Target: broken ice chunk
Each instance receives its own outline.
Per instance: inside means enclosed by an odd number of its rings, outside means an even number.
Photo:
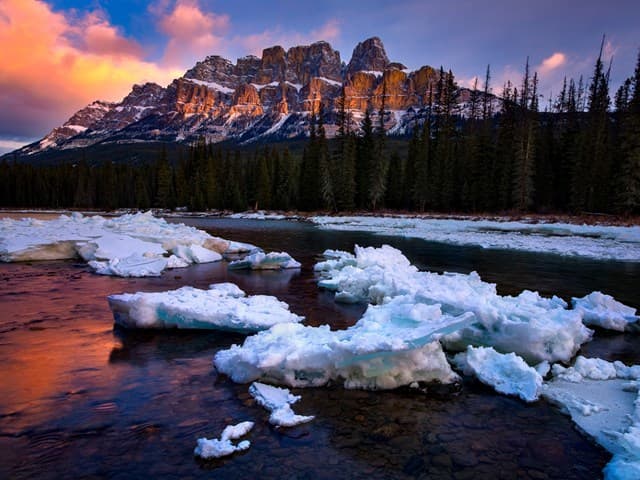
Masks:
[[[116,323],[129,328],[185,328],[226,330],[247,333],[265,329],[279,323],[300,322],[303,318],[289,311],[288,305],[274,297],[262,295],[248,296],[234,284],[213,284],[208,291],[186,286],[176,290],[163,292],[140,292],[132,294],[109,295],[108,301]]]
[[[236,445],[230,440],[235,440],[247,434],[254,427],[254,422],[247,421],[225,427],[221,435],[220,439],[216,439],[198,438],[194,454],[205,459],[218,458],[229,455],[237,451],[247,450],[250,446],[250,442],[246,440],[240,442]]]
[[[308,422],[314,419],[314,416],[306,416],[298,415],[291,409],[291,405],[299,401],[301,397],[294,395],[287,389],[272,386],[257,382],[253,382],[249,389],[250,395],[255,398],[257,403],[272,413],[268,421],[275,426],[280,426],[289,427]]]
[[[295,260],[286,252],[271,252],[266,254],[262,252],[255,252],[240,260],[232,261],[227,268],[232,269],[270,270],[290,269],[295,268],[300,268],[301,264]]]
[[[630,325],[637,323],[639,318],[636,314],[636,309],[625,305],[615,300],[612,296],[604,294],[598,291],[595,291],[581,298],[572,298],[572,302],[574,309],[583,314],[583,322],[587,325],[618,331],[624,331],[629,329]]]
[[[481,382],[491,386],[497,391],[504,394],[517,396],[530,403],[538,399],[542,383],[542,378],[535,368],[528,366],[524,360],[513,353],[506,354],[497,353],[493,348],[477,347],[470,347],[466,351],[455,356],[454,360],[465,373],[475,375]]]

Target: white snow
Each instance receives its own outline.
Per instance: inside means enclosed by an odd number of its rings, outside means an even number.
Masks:
[[[267,130],[261,134],[260,133],[259,137],[267,136],[278,131],[291,115],[291,114],[287,113],[289,114],[281,114],[279,120],[275,123]]]
[[[322,81],[331,85],[334,86],[342,87],[342,83],[339,81],[334,80],[324,77],[316,77]]]
[[[637,479],[640,471],[640,400],[638,396],[640,373],[640,366],[629,367],[619,362],[610,362],[600,359],[589,359],[578,357],[573,367],[567,368],[554,365],[554,379],[543,386],[542,395],[565,410],[579,427],[614,455],[612,461],[604,469],[605,479]]]
[[[215,82],[208,82],[191,78],[186,79],[193,83],[204,86],[208,88],[213,89],[225,94],[234,94],[234,89],[226,87],[222,85]]]
[[[506,221],[459,219],[415,218],[405,216],[391,217],[351,217],[317,216],[310,219],[324,229],[366,231],[379,234],[406,237],[420,238],[430,241],[460,245],[471,245],[486,248],[518,250],[624,261],[640,261],[640,226],[627,227],[619,226],[579,225],[564,223],[533,223]]]
[[[289,390],[257,382],[255,382],[250,385],[249,391],[250,395],[255,399],[258,404],[262,406],[271,413],[269,420],[270,423],[276,426],[290,427],[313,420],[315,416],[306,416],[298,415],[291,409],[291,405],[299,401],[301,397],[291,394]]]
[[[295,387],[321,386],[333,382],[342,383],[345,388],[390,389],[420,381],[450,383],[458,379],[447,362],[438,339],[443,335],[470,323],[472,319],[467,315],[455,316],[443,315],[437,305],[416,305],[405,298],[398,298],[386,305],[370,306],[357,324],[345,330],[331,331],[329,326],[311,327],[294,324],[281,324],[247,338],[242,346],[235,345],[216,354],[214,362],[217,369],[241,384],[261,379]]]
[[[383,71],[371,70],[361,70],[360,72],[367,74],[373,75],[377,77],[379,77],[383,76],[384,72]]]
[[[257,252],[246,256],[240,260],[232,261],[227,268],[232,269],[270,270],[292,269],[300,268],[301,264],[294,259],[286,252],[271,252],[266,254],[262,252]]]
[[[294,322],[301,322],[303,318],[289,311],[288,305],[272,296],[261,295],[249,296],[233,283],[212,284],[208,291],[186,286],[175,290],[163,292],[138,292],[134,294],[127,293],[109,296],[108,301],[116,323],[129,328],[185,328],[229,330],[246,333],[265,329],[279,323]]]
[[[78,125],[64,124],[63,127],[66,128],[76,131],[77,133],[81,133],[87,130],[87,127],[85,126]]]
[[[529,366],[524,360],[513,353],[505,354],[498,353],[492,348],[480,347],[476,348],[470,346],[466,351],[455,356],[454,361],[466,374],[473,374],[482,382],[493,387],[497,391],[504,394],[518,396],[528,402],[538,400],[542,384],[542,378],[535,368]]]
[[[254,212],[249,211],[245,212],[236,213],[228,215],[228,218],[239,219],[262,220],[279,220],[299,218],[296,216],[288,216],[281,214],[269,213],[262,210],[259,210]]]
[[[197,445],[194,451],[194,455],[207,459],[214,458],[218,458],[229,455],[237,451],[247,450],[250,446],[250,442],[246,440],[242,441],[237,444],[233,444],[232,440],[236,440],[249,433],[254,426],[254,422],[247,421],[225,427],[221,435],[220,439],[216,439],[198,438]]]
[[[285,83],[294,88],[299,92],[302,88],[303,86],[302,84],[298,84],[287,81]]]
[[[56,219],[47,221],[25,218],[20,220],[0,219],[0,260],[5,262],[68,259],[80,257],[99,273],[107,275],[132,276],[149,276],[160,275],[165,268],[183,267],[189,264],[221,260],[223,253],[253,252],[260,249],[252,245],[239,243],[212,236],[205,232],[182,224],[171,224],[148,213],[128,214],[108,219],[98,216],[84,216],[78,213],[68,216],[62,215]]]
[[[622,332],[629,328],[631,324],[636,324],[639,318],[636,314],[636,309],[625,305],[617,301],[612,297],[599,292],[594,292],[581,298],[573,298],[572,302],[574,309],[582,313],[584,324]]]
[[[514,352],[532,364],[544,361],[568,361],[574,356],[580,345],[590,339],[592,332],[582,324],[580,312],[565,309],[568,305],[559,297],[543,298],[536,292],[525,291],[516,297],[498,295],[495,284],[483,282],[475,271],[468,274],[419,272],[401,252],[385,244],[380,248],[364,248],[355,246],[355,256],[345,252],[329,251],[327,261],[316,264],[316,269],[321,275],[319,286],[336,291],[336,301],[358,302],[363,301],[375,304],[386,304],[396,297],[405,296],[407,303],[431,305],[436,306],[444,316],[470,315],[471,320],[465,328],[459,329],[443,338],[444,345],[449,349],[463,351],[469,346],[491,346],[503,353]]]
[[[263,88],[268,87],[275,87],[279,86],[279,82],[278,81],[274,81],[266,84],[261,84],[251,83],[251,84],[257,91],[261,91]]]

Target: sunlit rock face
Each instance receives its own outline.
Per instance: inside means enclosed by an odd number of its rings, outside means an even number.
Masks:
[[[103,142],[178,141],[191,142],[203,137],[212,142],[231,140],[247,143],[257,140],[293,138],[308,135],[311,115],[322,112],[327,135],[332,136],[336,130],[337,111],[343,98],[352,129],[358,130],[366,110],[376,119],[383,106],[385,111],[384,126],[389,134],[407,134],[426,117],[427,107],[432,104],[440,73],[428,65],[410,72],[402,63],[390,61],[380,38],[372,37],[356,45],[348,63],[343,62],[340,53],[325,41],[285,49],[278,45],[263,49],[261,57],[248,56],[237,59],[236,63],[217,55],[208,56],[166,87],[151,83],[133,86],[131,91],[121,102],[111,103],[97,101],[78,111],[63,125],[54,129],[43,139],[16,152],[25,155],[52,149],[76,148]],[[468,90],[459,89],[458,98],[463,115],[470,96]]]

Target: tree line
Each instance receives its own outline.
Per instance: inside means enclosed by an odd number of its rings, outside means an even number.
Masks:
[[[571,212],[640,213],[640,54],[633,75],[610,97],[609,67],[604,64],[601,51],[589,81],[566,79],[560,94],[541,110],[537,73],[531,74],[527,60],[521,85],[504,84],[498,113],[493,111],[489,66],[481,89],[476,83],[463,112],[458,100],[460,90],[452,73],[442,70],[428,93],[429,105],[417,113],[410,137],[401,145],[386,136],[384,127],[392,113],[386,109],[384,89],[378,112],[366,111],[356,132],[343,90],[335,112],[316,111],[311,113],[309,137],[302,153],[292,154],[286,147],[262,146],[251,152],[219,147],[201,140],[176,162],[170,162],[165,151],[159,151],[157,161],[141,165],[106,163],[91,167],[87,162],[41,167],[6,160],[0,164],[0,205],[17,207],[138,208],[172,208],[245,210],[249,208],[337,212],[386,209],[419,211],[500,212]],[[327,140],[324,121],[330,115],[335,116],[336,138]]]

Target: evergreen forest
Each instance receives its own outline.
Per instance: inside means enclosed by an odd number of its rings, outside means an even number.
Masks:
[[[327,114],[321,110],[313,113],[308,140],[300,153],[281,145],[262,145],[250,150],[225,147],[200,141],[188,148],[178,161],[170,161],[165,150],[159,150],[155,161],[136,165],[105,162],[97,165],[87,161],[40,166],[13,160],[0,161],[0,206],[28,208],[187,208],[191,210],[223,209],[237,211],[258,209],[344,212],[362,210],[432,211],[437,212],[640,213],[640,54],[633,74],[611,95],[609,78],[610,66],[605,65],[600,54],[590,79],[566,79],[560,93],[543,106],[539,105],[537,74],[529,71],[528,61],[520,85],[508,83],[502,87],[499,112],[493,111],[489,67],[482,86],[474,85],[463,116],[457,101],[459,89],[451,72],[440,71],[439,79],[429,96],[432,100],[407,138],[397,142],[384,134],[383,124],[391,114],[384,105],[376,112],[366,112],[357,133],[350,128],[353,123],[342,96],[334,114],[338,128],[332,140],[326,139],[324,123]]]

